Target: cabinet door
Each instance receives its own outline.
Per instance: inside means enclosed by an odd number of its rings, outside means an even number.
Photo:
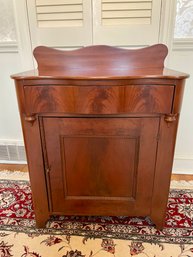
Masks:
[[[42,120],[42,131],[44,140],[45,158],[48,168],[46,173],[48,185],[48,191],[51,213],[58,214],[60,213],[76,215],[148,215],[150,212],[157,144],[157,138],[159,123],[159,118],[152,117],[146,118],[64,118],[44,117]]]

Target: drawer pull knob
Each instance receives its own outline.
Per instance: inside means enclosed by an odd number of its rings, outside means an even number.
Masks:
[[[164,119],[167,123],[171,123],[175,121],[176,121],[177,114],[166,114],[164,118]]]
[[[25,116],[24,120],[25,118],[25,122],[26,121],[30,123],[31,123],[32,126],[36,119],[36,116],[34,115],[31,116]]]

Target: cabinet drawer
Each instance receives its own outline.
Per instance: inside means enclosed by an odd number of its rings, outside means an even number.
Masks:
[[[44,85],[40,86],[24,86],[24,90],[26,105],[26,111],[31,114],[35,113],[58,112],[80,114],[105,114],[128,113],[170,113],[171,111],[174,91],[174,86],[170,85],[140,85],[118,86],[72,86],[50,85]]]

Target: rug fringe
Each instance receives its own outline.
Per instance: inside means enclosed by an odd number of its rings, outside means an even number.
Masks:
[[[0,179],[11,180],[24,180],[28,181],[29,179],[29,173],[27,172],[16,171],[2,170],[4,171],[0,171]]]
[[[193,189],[193,180],[189,181],[182,180],[178,181],[172,180],[170,186],[170,188],[183,189]]]

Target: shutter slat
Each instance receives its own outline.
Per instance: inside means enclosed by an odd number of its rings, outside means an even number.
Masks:
[[[101,2],[106,3],[135,3],[142,2],[140,3],[145,2],[151,2],[151,4],[153,0],[119,0],[121,1],[115,0],[104,0]]]
[[[66,5],[62,6],[58,5],[60,6],[45,6],[37,7],[37,12],[38,14],[51,13],[58,13],[65,12],[63,13],[70,12],[75,12],[79,11],[79,12],[81,11],[82,13],[82,5]]]
[[[53,27],[72,27],[76,26],[78,27],[83,26],[83,1],[81,0],[36,0],[36,17],[38,25],[38,27],[50,28]]]
[[[103,21],[103,25],[116,25],[114,26],[119,25],[135,24],[140,24],[138,23],[145,24],[150,24],[151,20],[150,18],[143,18],[139,17],[141,18],[125,18],[119,19],[121,18],[105,19]]]
[[[52,5],[50,6],[57,5],[69,5],[78,4],[82,4],[82,0],[54,0],[56,1],[52,0],[36,0],[36,6],[45,6]]]
[[[130,10],[145,9],[151,9],[152,7],[152,6],[151,2],[137,3],[119,3],[115,2],[117,3],[103,3],[102,8],[102,10],[128,10],[126,9]]]
[[[69,27],[78,27],[83,25],[83,21],[81,20],[60,20],[56,21],[52,20],[53,21],[40,21],[38,22],[38,26],[41,28],[47,28],[47,27],[51,28],[64,27],[62,28]]]
[[[127,11],[123,10],[125,11],[103,11],[102,18],[126,18],[130,17],[134,18],[133,17],[137,18],[146,17],[151,17],[151,11],[149,10],[141,10],[135,11],[125,10]]]
[[[52,21],[61,20],[81,20],[83,18],[82,13],[83,12],[78,12],[76,13],[59,13],[43,14],[38,14],[37,16],[37,20],[40,21],[49,21],[50,19],[50,21],[54,20]]]
[[[105,25],[119,25],[140,24],[151,24],[152,8],[152,0],[119,0],[121,1],[115,0],[102,0],[102,24]]]

